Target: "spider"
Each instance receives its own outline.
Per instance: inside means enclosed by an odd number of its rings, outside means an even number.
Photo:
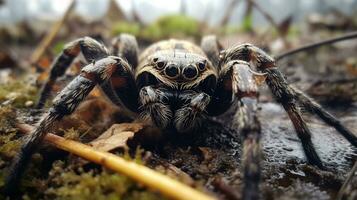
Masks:
[[[352,132],[342,125],[340,121],[326,111],[317,103],[302,92],[288,84],[284,76],[279,70],[273,58],[256,46],[249,44],[243,44],[224,49],[215,36],[207,36],[202,39],[200,47],[187,41],[173,39],[161,41],[151,45],[139,55],[138,50],[138,45],[134,36],[127,34],[121,34],[113,40],[111,53],[104,45],[89,37],[81,38],[68,43],[52,65],[49,78],[43,86],[38,103],[38,109],[43,106],[58,77],[62,76],[75,58],[81,53],[89,64],[82,68],[80,74],[69,83],[55,98],[52,106],[40,121],[37,127],[23,145],[18,155],[13,162],[6,184],[7,189],[15,189],[30,158],[50,128],[55,122],[72,113],[97,84],[115,105],[123,106],[133,113],[139,114],[142,119],[151,123],[161,129],[174,131],[178,134],[186,134],[199,128],[205,118],[211,116],[217,116],[226,112],[235,102],[239,105],[235,119],[240,126],[243,140],[243,148],[242,161],[244,173],[243,199],[258,199],[258,186],[260,175],[259,154],[260,126],[255,114],[259,85],[265,81],[277,101],[281,104],[286,111],[292,122],[300,140],[308,162],[322,169],[324,166],[317,153],[311,140],[311,134],[302,116],[299,105],[316,115],[326,123],[334,128],[350,142],[353,146],[357,147],[357,138]]]

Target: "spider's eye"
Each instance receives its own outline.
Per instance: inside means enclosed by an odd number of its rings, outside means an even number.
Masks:
[[[188,66],[184,68],[182,73],[185,78],[190,80],[195,78],[198,74],[198,71],[195,66],[191,65],[188,65]]]
[[[160,61],[156,63],[156,64],[159,69],[163,69],[165,65],[165,62],[164,61]]]
[[[155,64],[158,69],[160,69],[160,70],[164,68],[166,63],[164,62],[166,61],[159,61],[159,58],[156,57],[151,60],[155,63]]]
[[[169,64],[165,69],[165,73],[168,77],[172,78],[176,78],[179,74],[180,73],[178,67],[174,64]]]
[[[199,62],[197,65],[199,70],[201,71],[205,70],[206,66],[206,61],[202,61],[204,62]]]

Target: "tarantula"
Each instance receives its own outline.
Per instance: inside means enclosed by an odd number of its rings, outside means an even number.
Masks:
[[[242,160],[244,168],[244,176],[243,199],[258,199],[258,186],[260,174],[259,153],[260,126],[256,116],[252,112],[256,111],[257,103],[258,86],[265,80],[276,100],[283,106],[290,118],[300,139],[308,162],[320,168],[324,168],[323,164],[315,150],[311,140],[311,134],[302,117],[299,106],[318,116],[329,125],[333,127],[357,148],[357,138],[352,132],[342,125],[340,121],[327,112],[318,104],[302,92],[289,85],[284,76],[279,70],[273,58],[256,46],[249,44],[241,44],[224,50],[214,35],[202,38],[201,47],[186,41],[172,39],[155,43],[142,52],[139,57],[137,41],[132,35],[122,34],[113,41],[111,54],[104,45],[89,37],[80,38],[67,44],[62,52],[56,59],[52,65],[49,78],[43,86],[37,107],[42,107],[57,78],[63,75],[74,59],[81,53],[89,64],[81,69],[81,73],[65,87],[53,101],[53,105],[40,121],[37,127],[23,145],[19,154],[14,161],[5,186],[11,191],[18,182],[27,162],[53,123],[72,113],[96,85],[100,86],[102,90],[115,105],[122,106],[135,113],[139,113],[142,118],[163,130],[172,130],[179,134],[184,134],[198,128],[202,120],[208,116],[217,116],[227,111],[233,103],[238,103],[239,107],[235,118],[240,127],[243,140],[243,152]]]

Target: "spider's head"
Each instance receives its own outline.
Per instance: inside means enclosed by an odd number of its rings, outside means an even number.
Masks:
[[[171,88],[178,89],[195,89],[197,86],[204,90],[209,89],[214,89],[216,82],[217,77],[217,73],[208,59],[201,55],[184,51],[176,50],[164,50],[156,52],[147,59],[145,66],[138,71],[136,75],[137,82],[142,86],[148,85],[163,84]]]

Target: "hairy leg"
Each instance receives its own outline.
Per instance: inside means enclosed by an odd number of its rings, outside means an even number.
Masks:
[[[219,56],[221,50],[223,50],[223,48],[216,37],[217,36],[211,35],[207,36],[205,36],[201,41],[201,48],[205,53],[206,55],[210,60],[214,66],[218,68],[219,66],[220,59]]]
[[[242,164],[243,172],[243,185],[242,198],[243,200],[258,199],[259,197],[259,184],[261,176],[261,168],[260,164],[261,154],[260,144],[261,132],[261,127],[260,122],[258,118],[257,111],[258,102],[256,98],[244,97],[238,101],[238,111],[235,116],[235,121],[239,127],[239,131],[242,136],[243,140]]]
[[[117,57],[110,56],[99,60],[95,63],[90,64],[83,68],[81,74],[71,81],[56,97],[53,102],[53,105],[40,121],[37,127],[36,127],[22,146],[19,153],[14,159],[10,168],[9,174],[5,182],[4,193],[11,194],[16,190],[22,174],[24,171],[32,155],[36,149],[41,143],[46,134],[55,122],[61,119],[66,115],[70,115],[89,93],[93,89],[96,84],[99,84],[109,79],[114,72],[122,70],[124,65],[125,66],[129,65],[125,61]]]
[[[36,106],[38,108],[42,108],[46,102],[49,94],[58,77],[62,76],[73,61],[79,54],[81,52],[89,63],[105,57],[109,55],[107,49],[101,44],[95,40],[89,37],[85,37],[73,41],[65,45],[65,47],[63,50],[54,61],[50,69],[49,77],[41,89],[40,96]]]
[[[333,127],[350,142],[353,146],[357,147],[357,137],[347,128],[335,117],[324,109],[315,101],[311,98],[309,97],[301,91],[295,88],[291,87],[291,88],[295,93],[298,100],[310,113],[315,114],[323,120],[324,122]]]
[[[290,87],[280,71],[276,68],[266,69],[268,76],[266,81],[277,101],[282,104],[284,108],[288,114],[294,126],[298,136],[302,143],[303,148],[310,164],[318,166],[319,168],[323,168],[323,164],[316,151],[311,140],[311,133],[305,121],[304,120],[293,91]]]
[[[112,52],[113,54],[123,58],[127,59],[128,63],[135,69],[137,67],[138,63],[138,51],[139,53],[137,41],[134,36],[129,34],[120,34],[119,36],[115,37],[112,41]]]
[[[293,124],[298,137],[301,140],[303,149],[308,160],[308,162],[321,168],[323,168],[323,165],[317,153],[311,140],[311,133],[307,125],[303,119],[293,91],[290,88],[286,80],[282,74],[277,68],[274,59],[269,56],[262,50],[250,44],[243,44],[232,48],[228,49],[221,53],[221,58],[225,64],[233,60],[243,60],[247,62],[253,62],[257,69],[267,74],[266,81],[277,101],[282,104]]]
[[[129,64],[128,68],[123,71],[114,73],[110,80],[100,85],[102,90],[111,101],[115,104],[119,106],[123,106],[136,114],[138,112],[139,98],[138,94],[139,94],[138,88],[135,81],[134,76],[134,71],[137,66],[138,62],[138,45],[134,36],[127,34],[121,34],[112,40],[112,53],[117,56],[118,56],[127,60]]]

